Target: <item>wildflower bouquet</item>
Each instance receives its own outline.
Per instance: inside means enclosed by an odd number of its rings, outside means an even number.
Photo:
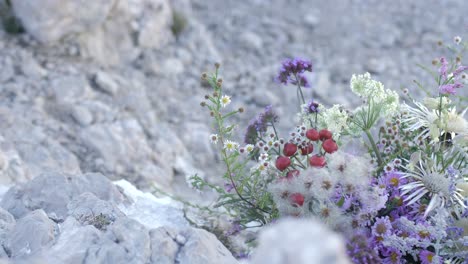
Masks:
[[[428,85],[417,84],[428,93],[424,101],[416,101],[406,89],[402,98],[394,91],[385,88],[383,84],[373,79],[369,73],[351,76],[350,91],[362,99],[362,105],[348,111],[338,104],[328,108],[316,101],[307,102],[302,89],[311,86],[303,73],[313,71],[311,62],[301,59],[289,59],[283,62],[276,81],[296,87],[300,109],[298,115],[300,122],[292,126],[289,135],[280,135],[274,125],[280,120],[270,105],[247,126],[243,145],[233,140],[237,125],[229,123],[232,117],[243,112],[243,109],[229,110],[231,99],[223,90],[218,63],[214,74],[203,74],[202,78],[209,82],[214,91],[200,104],[208,108],[214,121],[215,133],[210,136],[211,143],[218,145],[226,169],[224,186],[213,185],[196,176],[191,179],[196,188],[210,187],[220,194],[215,207],[221,207],[235,220],[230,235],[247,228],[263,226],[281,217],[315,217],[347,238],[347,252],[353,263],[466,263],[468,259],[468,174],[467,170],[468,123],[464,117],[467,99],[456,95],[466,82],[467,66],[461,65],[461,54],[468,48],[468,44],[457,41],[455,61],[441,58],[433,62],[435,70],[429,69],[436,83]],[[350,142],[361,144],[368,152],[357,153],[348,147]]]

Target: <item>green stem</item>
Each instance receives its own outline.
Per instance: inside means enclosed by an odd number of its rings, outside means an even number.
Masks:
[[[235,191],[239,198],[251,206],[255,209],[263,212],[268,214],[271,213],[257,206],[242,196],[234,180],[231,165],[228,160],[228,156],[226,151],[223,146],[221,146],[222,159],[226,165],[227,173],[233,187]],[[215,90],[218,94],[216,101],[217,101],[216,105],[215,118],[217,125],[219,133],[219,139],[222,145],[224,143],[224,129],[223,119],[220,114],[221,105],[220,103],[220,99],[222,91],[221,87],[215,85]],[[215,80],[217,79],[218,71],[216,70],[215,76]]]
[[[300,81],[297,75],[294,75],[296,80],[298,90],[300,94],[300,96],[302,100],[302,104],[305,104],[305,101],[303,93],[301,88]]]
[[[380,153],[374,140],[372,135],[371,134],[369,130],[364,130],[371,144],[372,148],[376,155],[378,160],[378,165],[381,166],[382,164],[382,159]]]

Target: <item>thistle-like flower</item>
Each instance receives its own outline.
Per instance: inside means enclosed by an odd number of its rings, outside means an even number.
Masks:
[[[416,107],[412,107],[405,104],[404,109],[408,113],[403,117],[402,121],[408,124],[406,131],[421,131],[417,138],[421,137],[424,139],[428,137],[432,138],[432,142],[438,142],[439,136],[440,136],[446,133],[453,134],[452,137],[456,134],[462,135],[467,134],[468,126],[468,122],[463,117],[467,110],[466,109],[460,114],[457,113],[455,108],[448,109],[446,105],[444,105],[444,101],[442,101],[442,114],[438,113],[436,109],[430,109],[421,103],[415,102]]]
[[[454,180],[439,171],[443,171],[437,167],[437,163],[435,157],[431,157],[431,159],[423,160],[420,158],[417,165],[416,163],[412,170],[408,170],[403,177],[408,179],[410,181],[399,188],[402,190],[401,196],[406,196],[405,200],[408,206],[420,200],[424,197],[428,197],[429,203],[424,213],[424,218],[434,209],[444,207],[450,203],[453,204],[457,203],[464,207],[464,197],[462,194],[462,190],[456,186],[457,182],[454,182]]]
[[[430,136],[434,138],[439,138],[440,132],[435,122],[437,121],[438,117],[435,110],[430,110],[425,106],[421,103],[415,101],[414,103],[416,106],[414,108],[405,104],[404,103],[403,108],[408,112],[402,119],[403,122],[408,124],[409,126],[405,131],[421,131],[417,138],[421,137],[422,138],[426,138]]]

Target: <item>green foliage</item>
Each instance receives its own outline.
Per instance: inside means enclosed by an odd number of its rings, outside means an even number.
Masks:
[[[255,222],[261,225],[269,223],[276,215],[276,209],[271,195],[267,189],[267,183],[271,181],[257,170],[247,170],[245,165],[256,155],[256,151],[242,156],[237,149],[230,149],[226,146],[226,142],[236,143],[230,140],[235,129],[235,126],[226,124],[229,119],[244,111],[241,109],[224,112],[225,107],[230,101],[229,97],[223,94],[222,81],[218,75],[219,64],[217,65],[215,73],[211,75],[205,75],[204,79],[209,83],[213,90],[212,95],[204,97],[208,100],[203,103],[210,111],[218,138],[221,157],[226,167],[226,172],[223,176],[223,179],[230,188],[226,189],[209,183],[196,175],[191,178],[192,185],[198,189],[209,188],[217,192],[219,196],[213,208],[218,208],[223,207],[231,217],[241,220],[240,223],[244,228],[247,223]],[[228,101],[222,101],[227,98]]]
[[[172,15],[173,21],[172,20],[171,30],[173,34],[176,38],[185,30],[188,24],[188,21],[186,17],[183,13],[177,11],[173,11]]]
[[[2,24],[5,31],[10,34],[20,34],[25,32],[24,28],[21,23],[17,18],[13,16],[12,11],[11,3],[10,0],[5,0],[1,5],[0,15]]]
[[[8,17],[3,17],[2,20],[3,26],[6,32],[10,34],[21,34],[25,32],[25,31],[21,23],[17,18],[10,16]]]

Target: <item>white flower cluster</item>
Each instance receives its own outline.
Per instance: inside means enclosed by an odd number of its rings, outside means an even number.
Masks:
[[[399,98],[398,94],[394,91],[384,88],[384,85],[380,82],[376,81],[372,79],[370,73],[366,73],[362,75],[353,75],[350,82],[350,86],[353,93],[367,100],[372,100],[374,104],[378,104],[382,106],[382,113],[384,117],[390,117],[397,113],[399,106]]]
[[[338,139],[342,133],[349,130],[348,123],[349,114],[346,112],[341,105],[335,104],[331,108],[325,109],[318,115],[318,122],[320,128],[325,128],[333,132],[334,138]]]

